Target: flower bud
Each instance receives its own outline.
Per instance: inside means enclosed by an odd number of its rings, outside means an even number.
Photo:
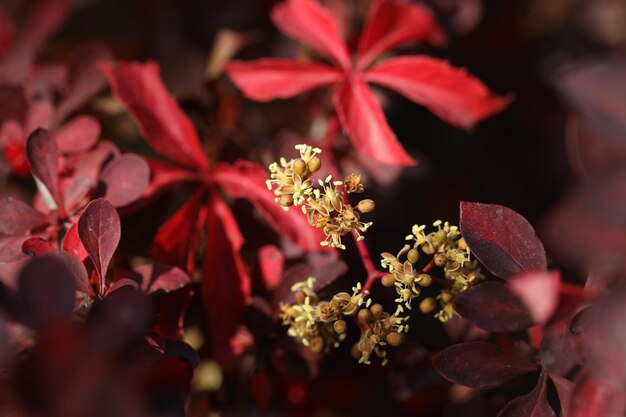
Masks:
[[[308,170],[312,173],[316,172],[320,169],[321,165],[321,160],[319,157],[315,156],[308,161],[307,167],[308,165]]]
[[[395,347],[399,346],[404,340],[404,335],[400,333],[396,332],[389,332],[391,333],[387,334],[385,338],[386,342]]]
[[[430,275],[426,274],[420,274],[417,278],[417,282],[423,287],[427,287],[431,285],[432,283],[432,278]]]
[[[295,299],[298,304],[304,304],[304,303],[306,299],[306,295],[303,291],[299,291],[295,293]]]
[[[360,201],[357,205],[357,209],[362,213],[368,213],[374,210],[375,206],[375,202],[373,200],[369,199],[365,199]]]
[[[416,249],[411,249],[407,254],[407,259],[408,259],[410,263],[414,264],[415,263],[419,260],[419,251]]]
[[[334,322],[333,327],[334,331],[338,334],[342,334],[346,332],[347,326],[346,322],[343,320],[338,320]]]
[[[382,314],[384,311],[383,307],[379,304],[375,304],[370,307],[370,310],[372,314],[375,318],[379,318]]]
[[[307,163],[303,160],[299,158],[293,161],[293,168],[294,174],[302,177],[306,173],[307,167]]]
[[[465,251],[467,248],[468,247],[466,242],[464,238],[462,238],[458,240],[457,245],[458,249]]]
[[[310,341],[310,349],[315,353],[319,353],[323,350],[324,346],[324,341],[322,337],[318,336],[317,336]]]
[[[435,255],[433,259],[435,265],[439,267],[441,267],[445,265],[447,261],[446,255],[439,253]]]
[[[432,312],[435,308],[437,304],[435,299],[431,297],[427,297],[420,302],[419,307],[420,311],[425,314],[428,314]]]
[[[293,196],[288,194],[285,194],[281,196],[279,200],[279,204],[284,207],[290,207],[293,203]]]
[[[382,284],[386,287],[392,287],[395,283],[396,280],[394,275],[392,274],[387,274],[383,276],[381,280]]]
[[[362,324],[366,324],[370,323],[372,319],[372,315],[371,312],[367,309],[361,309],[358,313],[358,321]]]

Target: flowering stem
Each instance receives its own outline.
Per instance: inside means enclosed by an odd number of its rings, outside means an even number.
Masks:
[[[367,278],[363,286],[362,293],[369,290],[375,282],[384,276],[385,273],[377,269],[374,264],[367,248],[364,241],[358,239],[358,234],[354,231],[352,231],[355,242],[357,248],[364,266],[367,274]]]

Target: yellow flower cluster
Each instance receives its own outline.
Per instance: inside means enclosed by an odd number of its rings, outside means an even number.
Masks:
[[[382,254],[381,265],[390,272],[382,278],[382,284],[389,287],[394,286],[398,294],[396,302],[401,303],[410,309],[412,300],[421,294],[420,287],[429,287],[433,280],[428,271],[433,267],[439,267],[443,269],[443,277],[450,284],[434,299],[429,297],[420,302],[420,310],[427,314],[436,308],[437,300],[442,309],[436,313],[436,317],[443,322],[448,321],[454,314],[453,303],[454,297],[484,279],[477,262],[471,260],[470,252],[457,226],[438,220],[432,224],[438,229],[427,234],[425,225],[413,225],[412,233],[405,237],[407,241],[413,241],[412,245],[406,244],[396,256],[386,252]],[[414,266],[420,260],[420,252],[432,258],[426,267],[421,269]],[[400,258],[406,255],[406,259],[402,262]]]
[[[300,157],[289,161],[283,158],[278,163],[274,162],[269,167],[271,179],[267,180],[267,185],[270,190],[274,190],[277,202],[286,210],[291,206],[301,206],[302,211],[306,214],[309,224],[323,230],[326,238],[320,245],[346,249],[341,239],[345,235],[354,231],[358,234],[358,239],[362,239],[361,232],[365,232],[372,224],[372,222],[365,223],[360,221],[360,214],[371,212],[375,207],[374,201],[370,199],[361,200],[355,208],[349,204],[345,194],[359,193],[364,190],[360,176],[352,174],[343,181],[333,181],[330,175],[323,180],[318,180],[319,188],[314,188],[313,174],[321,168],[321,160],[317,155],[321,153],[321,149],[302,144],[295,147],[300,153]]]
[[[354,345],[352,350],[353,356],[359,360],[359,363],[371,364],[370,358],[374,354],[382,359],[383,367],[387,362],[387,353],[384,349],[385,345],[398,346],[404,341],[404,333],[408,332],[407,316],[400,316],[403,311],[402,306],[397,306],[395,313],[391,314],[384,312],[383,307],[379,304],[374,304],[369,309],[365,308],[360,310],[358,314],[358,322],[361,328],[361,335],[359,341]]]

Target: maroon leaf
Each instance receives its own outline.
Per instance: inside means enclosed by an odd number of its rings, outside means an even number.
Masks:
[[[98,121],[90,116],[81,115],[74,118],[63,125],[60,129],[55,132],[56,143],[60,151],[67,154],[83,152],[92,148],[99,138],[101,129]]]
[[[508,278],[508,285],[510,290],[520,298],[529,311],[534,323],[539,324],[545,324],[552,317],[556,310],[559,302],[560,282],[560,273],[557,271],[526,271]]]
[[[76,288],[72,271],[68,269],[65,260],[61,260],[58,253],[49,253],[35,258],[26,265],[20,274],[18,284],[20,301],[28,323],[35,327],[42,327],[58,320],[70,317],[73,311]]]
[[[116,157],[120,154],[119,150],[113,143],[106,141],[100,141],[92,150],[85,154],[81,155],[74,169],[74,177],[85,177],[89,178],[91,186],[95,188],[103,166],[108,161]]]
[[[556,414],[548,402],[546,393],[547,383],[547,373],[542,373],[536,386],[529,394],[516,398],[511,401],[502,409],[498,415],[498,417],[556,417]]]
[[[28,138],[26,144],[26,149],[28,162],[32,172],[39,181],[45,186],[45,190],[40,190],[46,200],[53,200],[47,202],[50,206],[53,202],[59,210],[64,213],[63,201],[59,184],[59,173],[58,166],[60,153],[53,136],[48,132],[42,129],[36,129]],[[49,193],[49,197],[44,194]]]
[[[247,161],[238,161],[234,166],[223,164],[218,165],[214,173],[215,180],[225,192],[234,198],[248,199],[265,217],[271,226],[306,251],[317,251],[326,250],[319,245],[324,238],[322,231],[310,226],[306,217],[299,209],[293,207],[287,211],[283,210],[281,206],[275,202],[275,195],[267,189],[266,182],[268,177],[265,169],[258,165]]]
[[[415,165],[415,161],[410,157],[402,146],[389,126],[380,105],[363,80],[356,79],[344,82],[338,88],[334,97],[335,107],[344,132],[349,136],[355,148],[367,157],[378,162],[389,164],[410,166]]]
[[[103,65],[102,69],[107,77],[115,96],[122,101],[137,122],[148,144],[161,155],[187,167],[203,170],[207,170],[209,165],[200,143],[195,127],[163,85],[157,64],[153,62],[142,63],[133,63],[119,62],[115,68],[109,64]]]
[[[69,0],[41,0],[34,3],[33,8],[26,24],[24,31],[24,41],[36,48],[62,24],[69,12]]]
[[[15,236],[6,236],[0,235],[0,263],[7,263],[14,262],[21,259],[25,257],[25,254],[21,250],[23,242],[27,237],[21,235]]]
[[[224,366],[229,366],[232,353],[229,341],[235,334],[242,321],[246,303],[250,300],[251,282],[240,253],[243,240],[235,219],[229,208],[219,196],[213,195],[210,200],[206,222],[207,236],[205,255],[203,263],[202,295],[208,319],[215,358]]]
[[[343,68],[349,68],[351,64],[347,48],[339,32],[339,23],[333,14],[319,3],[313,0],[288,0],[274,7],[271,14],[272,20],[277,27],[285,34],[316,50],[320,53],[330,58]]]
[[[388,59],[367,72],[365,77],[368,82],[375,83],[393,90],[413,101],[426,107],[449,124],[469,129],[483,119],[501,111],[509,105],[511,98],[492,95],[481,81],[471,76],[463,69],[453,67],[445,61],[439,59],[423,56],[408,56]]]
[[[235,85],[250,99],[260,101],[268,101],[280,98],[290,98],[303,92],[339,81],[343,78],[343,74],[337,69],[319,63],[304,63],[296,61],[281,59],[264,59],[250,62],[233,61],[225,66],[225,70]]]
[[[0,235],[16,235],[25,233],[34,228],[48,224],[48,218],[34,209],[29,205],[20,201],[9,198],[0,201],[0,213],[2,213],[0,220]]]
[[[573,389],[573,385],[572,381],[562,377],[555,375],[550,374],[550,378],[554,384],[557,392],[561,408],[561,416],[569,416],[569,406],[571,402],[571,393]]]
[[[72,254],[78,258],[83,261],[89,256],[87,252],[80,239],[78,232],[78,225],[74,222],[66,232],[62,243],[63,251],[67,252]]]
[[[390,49],[410,41],[425,41],[440,43],[444,40],[445,36],[437,24],[435,18],[427,8],[419,4],[390,0],[375,0],[370,7],[368,18],[360,37],[358,47],[359,60],[357,66],[363,68],[370,64],[374,59]]]
[[[108,200],[114,207],[123,207],[135,201],[140,198],[148,186],[150,179],[150,171],[147,162],[140,156],[133,154],[124,154],[106,166],[101,175],[100,179],[104,186],[104,198]]]
[[[148,163],[151,176],[149,185],[144,194],[144,199],[149,199],[181,183],[197,180],[198,178],[197,174],[186,169],[182,168],[160,161],[150,158],[144,158]]]
[[[158,291],[171,292],[182,288],[191,282],[189,275],[179,268],[173,266],[158,264],[148,264],[136,268],[135,271],[142,276],[141,285],[141,290],[149,294]]]
[[[527,270],[545,270],[547,266],[545,251],[541,242],[537,237],[533,228],[521,215],[506,207],[498,205],[462,202],[460,206],[460,226],[462,234],[472,252],[493,274],[502,278]]]
[[[526,329],[534,325],[529,311],[520,299],[508,289],[506,285],[498,282],[484,282],[473,287],[459,295],[455,301],[454,308],[461,316],[474,324],[486,330],[493,331],[518,331]]]
[[[121,229],[119,216],[115,208],[107,201],[103,199],[96,199],[89,204],[80,216],[78,223],[78,234],[82,243],[94,265],[100,280],[100,295],[104,294],[104,285],[109,263],[119,243],[121,235]]]
[[[481,342],[469,342],[454,345],[446,348],[433,357],[433,364],[436,370],[445,378],[454,383],[475,388],[491,388],[499,386],[517,377],[538,370],[538,365],[523,361],[516,357],[505,352],[497,346],[489,343]]]
[[[567,324],[563,322],[558,322],[547,330],[541,344],[539,355],[539,362],[549,371],[552,376],[557,375],[567,375],[575,366],[579,358],[576,344]]]
[[[613,387],[602,380],[587,373],[583,373],[578,377],[571,396],[571,401],[566,417],[588,417],[592,416],[613,417],[623,417],[626,412],[626,399],[623,394],[623,390]]]
[[[626,263],[625,253],[626,246],[626,170],[622,169],[607,176],[602,176],[587,182],[584,186],[567,196],[546,215],[542,223],[542,230],[547,244],[555,255],[563,262],[585,272],[597,268],[604,271],[622,271]]]
[[[206,209],[205,205],[206,193],[203,189],[198,189],[177,212],[162,225],[154,239],[154,241],[151,251],[154,261],[159,263],[177,266],[192,274],[195,268],[195,262],[194,255],[199,244],[199,240],[198,236],[206,215]]]

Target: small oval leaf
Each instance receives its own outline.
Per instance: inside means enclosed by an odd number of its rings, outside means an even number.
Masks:
[[[147,188],[150,181],[150,170],[146,161],[140,156],[133,154],[125,154],[116,159],[106,166],[102,173],[100,180],[104,187],[104,198],[108,200],[114,207],[123,207],[139,199]]]

